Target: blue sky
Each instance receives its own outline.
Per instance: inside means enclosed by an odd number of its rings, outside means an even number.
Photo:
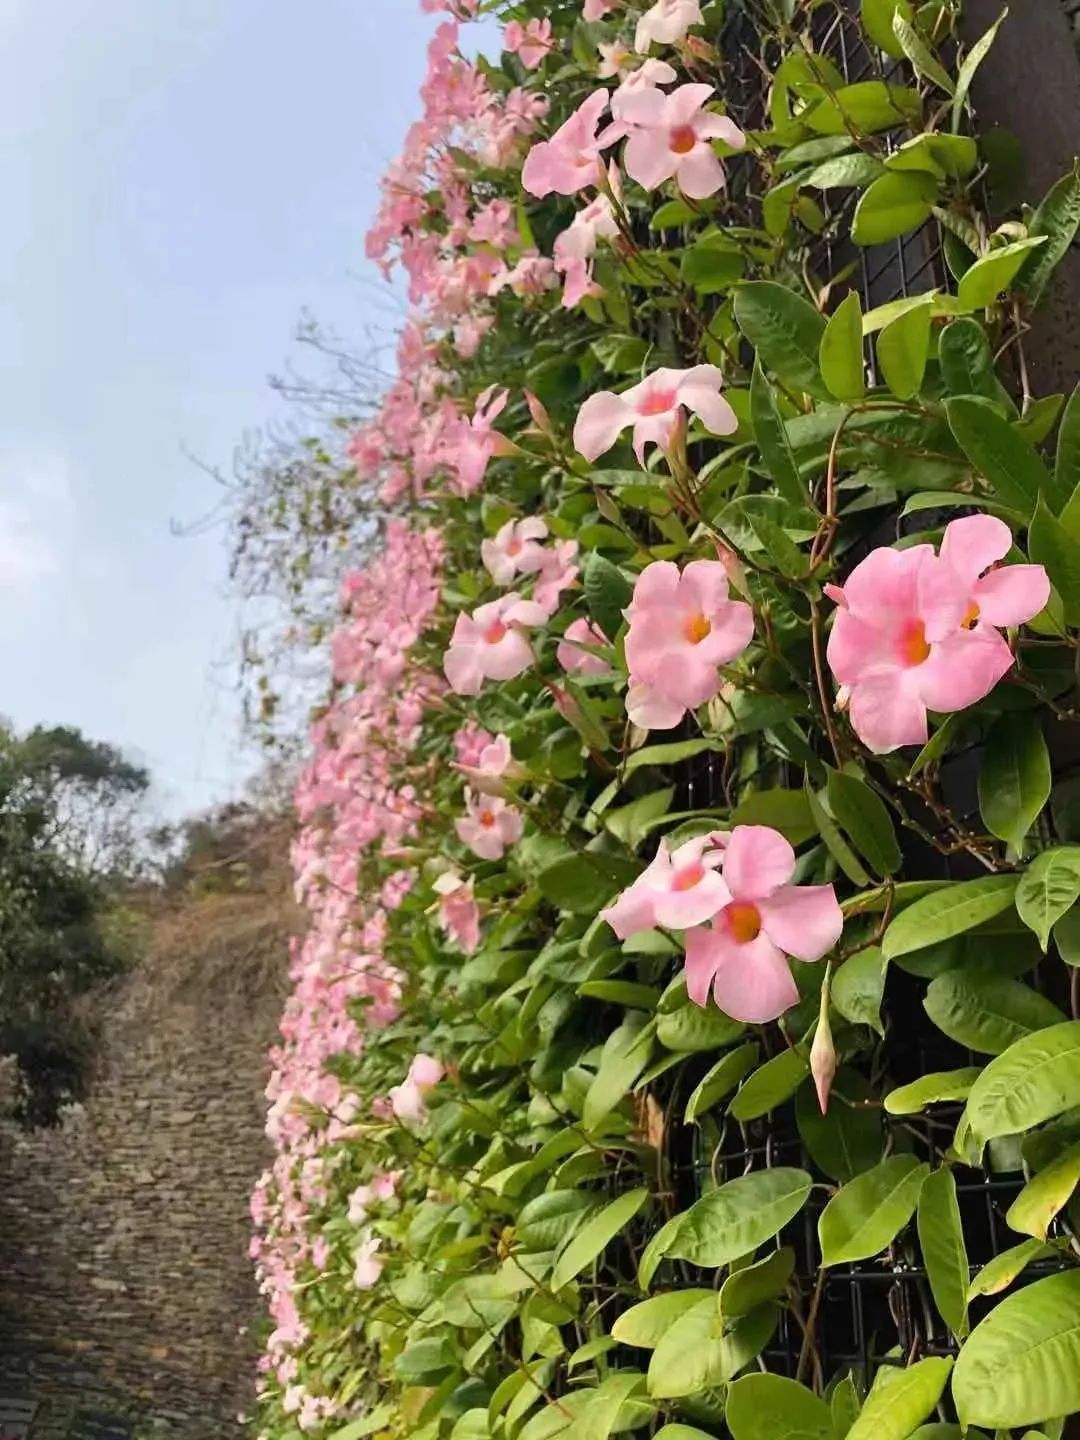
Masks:
[[[417,113],[425,47],[436,21],[408,0],[0,0],[0,180],[4,201],[0,240],[0,712],[20,725],[67,722],[127,748],[153,767],[162,804],[173,814],[227,796],[247,770],[234,687],[238,612],[226,589],[226,537],[220,528],[176,539],[169,524],[198,522],[221,498],[215,482],[186,459],[185,449],[226,470],[241,434],[281,413],[265,377],[281,370],[303,309],[345,337],[387,319],[386,297],[378,297],[362,250],[379,176]]]

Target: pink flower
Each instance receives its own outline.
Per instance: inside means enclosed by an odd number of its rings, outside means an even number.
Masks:
[[[505,735],[499,734],[478,755],[474,764],[455,763],[454,767],[464,775],[472,789],[482,794],[494,796],[504,796],[509,792],[508,781],[523,779],[527,772],[512,756],[510,741]]]
[[[686,370],[663,368],[652,373],[645,380],[621,393],[599,392],[586,400],[579,411],[573,436],[576,449],[591,463],[611,449],[626,426],[633,426],[634,450],[640,464],[645,464],[645,447],[652,442],[667,450],[672,444],[686,409],[697,415],[712,433],[725,436],[737,430],[738,421],[728,402],[720,395],[722,372],[714,365],[699,365]]]
[[[452,332],[454,347],[461,358],[467,360],[475,356],[487,332],[494,326],[495,316],[467,316],[454,324]]]
[[[639,19],[635,35],[635,47],[639,53],[646,53],[652,43],[673,45],[684,39],[690,27],[703,22],[699,0],[659,0]]]
[[[611,96],[611,113],[616,121],[627,120],[626,108],[628,103],[648,92],[660,93],[655,87],[674,83],[678,77],[678,73],[672,65],[658,59],[650,58],[641,63],[634,71],[626,76]]]
[[[487,731],[470,720],[455,732],[453,739],[456,761],[459,766],[474,766],[480,763],[484,750],[492,744],[494,737]]]
[[[925,743],[928,736],[927,710],[946,714],[966,708],[986,696],[1014,664],[1011,650],[995,625],[1019,625],[1041,611],[1049,595],[1049,583],[1042,566],[1024,565],[981,573],[1007,553],[1012,539],[1007,525],[991,516],[972,516],[947,526],[940,557],[926,544],[899,551],[884,547],[874,551],[854,569],[843,587],[827,586],[825,591],[840,605],[828,643],[828,661],[842,688],[837,701],[849,706],[852,725],[860,739],[875,753],[887,753],[903,745]]]
[[[612,0],[584,0],[583,17],[585,21],[595,21],[604,18],[613,7]]]
[[[494,538],[485,538],[481,544],[482,561],[497,585],[509,585],[518,573],[534,573],[543,567],[545,556],[542,542],[548,535],[548,525],[539,517],[529,517],[519,521],[509,520],[501,527]]]
[[[523,832],[523,818],[520,811],[498,796],[479,796],[466,791],[467,816],[455,820],[455,830],[460,840],[482,859],[501,860],[507,849],[519,841]]]
[[[508,53],[517,53],[526,70],[537,69],[553,48],[551,20],[546,19],[532,19],[523,27],[519,21],[512,21],[507,24],[504,34],[504,48]]]
[[[648,191],[675,177],[683,193],[698,200],[713,195],[725,185],[725,172],[709,141],[720,138],[734,148],[745,147],[745,135],[729,118],[703,110],[714,89],[704,84],[686,84],[667,94],[652,86],[621,100],[618,118],[631,126],[622,161],[628,174]]]
[[[598,69],[598,78],[605,79],[625,75],[636,57],[633,51],[629,50],[621,42],[599,44],[598,49],[601,59]]]
[[[491,458],[497,451],[502,438],[493,428],[494,421],[505,408],[508,401],[508,391],[491,386],[477,398],[472,421],[460,420],[448,439],[445,462],[456,471],[454,487],[460,494],[467,495],[478,489],[482,482]]]
[[[465,954],[473,954],[478,947],[480,931],[480,911],[474,896],[474,883],[472,879],[465,880],[455,872],[445,872],[435,880],[433,887],[439,896],[438,909],[439,923],[444,932],[457,943]]]
[[[355,1254],[355,1265],[353,1277],[354,1286],[358,1289],[364,1290],[372,1288],[378,1281],[381,1275],[384,1263],[377,1255],[382,1243],[380,1239],[368,1234],[362,1241]]]
[[[819,1020],[815,1032],[810,1054],[810,1068],[821,1113],[826,1115],[832,1084],[838,1067],[829,1018],[829,998],[827,987],[823,988]]]
[[[600,184],[601,175],[601,149],[620,137],[623,132],[614,133],[611,127],[598,138],[597,129],[601,117],[607,107],[609,98],[607,90],[597,89],[549,139],[533,146],[526,158],[522,173],[522,184],[529,193],[541,199],[552,193],[571,195],[587,186]]]
[[[556,649],[556,659],[567,673],[584,676],[610,673],[610,664],[601,656],[593,653],[592,649],[583,647],[607,646],[611,643],[600,627],[586,618],[582,617],[569,624]]]
[[[719,911],[730,896],[718,871],[724,860],[723,835],[711,834],[688,841],[673,852],[669,852],[666,840],[661,840],[654,858],[645,871],[600,914],[621,940],[659,926],[681,929],[700,925]]]
[[[443,1078],[445,1071],[441,1061],[422,1052],[413,1057],[407,1076],[407,1082],[415,1085],[422,1091],[429,1090],[438,1084]]]
[[[458,694],[473,695],[478,693],[485,679],[508,680],[522,674],[533,662],[533,653],[525,632],[527,628],[544,624],[549,617],[547,611],[534,601],[525,601],[514,591],[478,608],[470,615],[458,614],[450,646],[444,655],[444,670],[452,689]]]
[[[553,246],[554,269],[564,275],[563,307],[573,309],[585,296],[600,293],[594,283],[591,263],[600,239],[611,240],[618,236],[619,232],[611,197],[602,193],[576,215],[570,226],[556,237]],[[610,186],[617,196],[619,191],[617,168],[613,165],[610,170]]]
[[[630,680],[627,708],[632,722],[648,729],[668,729],[678,724],[686,710],[696,709],[718,693],[721,683],[717,668],[739,656],[751,641],[754,627],[753,612],[748,604],[728,598],[728,578],[722,562],[701,560],[689,563],[681,573],[672,561],[655,562],[644,568],[635,585],[632,602],[626,613],[630,625],[625,644]]]
[[[761,826],[735,826],[724,849],[722,883],[728,895],[714,913],[711,925],[690,930],[685,937],[687,990],[692,1002],[705,1007],[711,990],[718,1007],[732,1018],[749,1023],[766,1023],[779,1017],[799,999],[785,956],[816,962],[836,944],[843,929],[843,917],[832,885],[800,886],[788,884],[796,866],[793,848],[777,831]]]
[[[575,562],[579,548],[577,540],[559,541],[554,547],[545,550],[545,561],[534,586],[533,595],[534,602],[540,606],[548,617],[554,614],[559,605],[559,598],[563,590],[573,585],[578,576],[579,568]]]
[[[392,1087],[389,1092],[390,1107],[394,1116],[403,1121],[422,1121],[427,1115],[425,1096],[443,1078],[444,1068],[438,1060],[421,1053],[414,1056],[405,1080],[401,1085]]]

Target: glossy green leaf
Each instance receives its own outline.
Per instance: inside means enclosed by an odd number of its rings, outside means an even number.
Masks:
[[[722,1332],[716,1293],[700,1302],[672,1325],[653,1353],[648,1372],[648,1391],[653,1398],[680,1398],[727,1382],[753,1359],[770,1339],[777,1322],[776,1308],[770,1304],[740,1318],[726,1335]]]
[[[953,1364],[951,1359],[931,1357],[919,1361],[896,1372],[886,1372],[885,1367],[880,1369],[857,1420],[848,1433],[848,1440],[904,1440],[936,1407],[945,1389]],[[878,1384],[885,1372],[889,1381],[885,1384]]]
[[[544,1251],[552,1249],[565,1241],[571,1232],[598,1209],[597,1196],[588,1192],[572,1189],[546,1191],[525,1204],[517,1218],[516,1233],[518,1241],[530,1250]]]
[[[868,39],[887,54],[898,60],[905,57],[893,29],[894,16],[899,15],[909,22],[913,17],[913,10],[908,0],[861,0],[861,15],[862,25]]]
[[[811,1190],[811,1177],[802,1170],[780,1167],[774,1169],[752,1172],[728,1182],[705,1195],[678,1218],[678,1226],[666,1249],[668,1256],[708,1268],[717,1268],[753,1251],[770,1239],[799,1212]]]
[[[795,1049],[785,1049],[756,1070],[744,1083],[729,1107],[729,1113],[734,1119],[745,1122],[768,1113],[791,1097],[809,1073],[809,1060]]]
[[[858,858],[845,839],[838,825],[826,809],[822,799],[814,790],[807,775],[804,793],[815,827],[833,858],[847,878],[858,886],[869,886],[871,882],[870,875],[863,867]]]
[[[975,75],[979,66],[985,58],[993,44],[999,28],[1009,13],[1006,6],[998,18],[971,47],[965,56],[957,73],[957,83],[952,106],[952,130],[957,132],[965,102]]]
[[[892,21],[893,33],[904,54],[920,77],[934,84],[951,96],[955,94],[955,85],[951,77],[914,27],[903,15],[895,14]]]
[[[617,1372],[606,1377],[597,1388],[587,1393],[587,1397],[571,1426],[563,1434],[564,1440],[606,1440],[616,1429],[620,1414],[630,1396],[642,1388],[642,1376],[636,1372]]]
[[[829,770],[826,794],[831,812],[857,850],[880,876],[890,875],[899,868],[902,859],[891,816],[881,797],[863,781],[842,771]]]
[[[962,308],[968,311],[984,309],[994,304],[999,295],[1009,290],[1013,281],[1033,251],[1046,243],[1045,239],[1038,237],[1018,241],[990,251],[975,262],[963,275],[958,285],[958,299]]]
[[[799,845],[815,833],[815,827],[810,807],[804,793],[798,790],[779,788],[757,791],[747,796],[731,814],[731,825],[748,824],[764,825],[780,831],[792,845]]]
[[[922,384],[929,352],[931,305],[927,303],[908,309],[880,330],[876,344],[878,366],[889,389],[900,399],[908,399],[917,394]]]
[[[764,368],[773,372],[785,384],[819,398],[828,398],[829,393],[821,376],[818,359],[826,322],[809,302],[786,287],[771,281],[741,283],[735,290],[734,311],[737,324]]]
[[[680,271],[682,280],[700,294],[714,294],[728,290],[744,273],[745,261],[739,245],[722,235],[705,236],[683,252]]]
[[[640,1348],[655,1349],[674,1322],[689,1310],[703,1301],[715,1299],[715,1292],[709,1289],[692,1288],[659,1294],[633,1306],[616,1319],[611,1330],[612,1336],[618,1343]]]
[[[862,341],[862,311],[858,295],[853,289],[844,298],[828,321],[821,340],[819,361],[821,374],[830,392],[839,400],[860,400],[865,394],[865,377]]]
[[[1066,622],[1071,625],[1080,624],[1080,542],[1053,513],[1045,498],[1040,496],[1029,530],[1028,547],[1031,560],[1044,566],[1063,604]]]
[[[863,187],[882,173],[883,166],[880,160],[861,152],[836,156],[815,167],[801,182],[805,186],[823,190],[839,188]]]
[[[857,244],[864,246],[878,245],[918,228],[930,215],[938,196],[939,182],[935,176],[919,171],[886,171],[865,190],[856,206],[851,235]]]
[[[657,1018],[657,1037],[666,1048],[678,1052],[691,1052],[718,1049],[731,1044],[745,1032],[745,1026],[725,1015],[714,1006],[700,1007],[688,1001],[677,1009],[660,1013]]]
[[[828,1202],[819,1220],[819,1238],[823,1266],[869,1258],[885,1249],[910,1219],[915,1209],[920,1189],[930,1167],[909,1155],[895,1155],[850,1181]]]
[[[756,1043],[751,1042],[741,1046],[722,1057],[706,1074],[692,1092],[687,1102],[684,1115],[684,1123],[693,1123],[734,1089],[756,1063],[758,1052]]]
[[[750,386],[750,405],[751,421],[764,464],[780,494],[792,504],[802,506],[809,502],[809,488],[799,475],[797,463],[789,442],[786,429],[771,387],[761,366],[756,358]]]
[[[1004,503],[1026,517],[1031,515],[1040,494],[1052,494],[1053,480],[1034,448],[1024,435],[1003,418],[988,401],[975,397],[953,397],[945,403],[950,426],[957,441],[977,472],[983,475]]]
[[[1046,236],[1046,243],[1027,258],[1019,277],[1018,286],[1033,304],[1039,301],[1056,268],[1075,240],[1080,223],[1080,167],[1076,167],[1054,185],[1038,206],[1029,224],[1029,234],[1034,237]]]
[[[649,1191],[643,1187],[625,1193],[610,1203],[583,1226],[559,1254],[550,1282],[550,1289],[557,1291],[570,1282],[597,1258],[609,1244],[641,1210],[649,1199]]]
[[[941,178],[964,179],[973,174],[978,164],[978,150],[975,140],[969,136],[955,135],[939,132],[923,132],[907,141],[885,158],[885,168],[901,170],[908,169],[920,170],[939,175]]]
[[[963,933],[991,919],[1012,907],[1018,883],[1017,876],[995,875],[949,885],[926,896],[904,909],[889,926],[882,945],[882,953],[888,961]]]
[[[795,1260],[794,1251],[789,1247],[781,1247],[758,1262],[733,1271],[725,1281],[720,1290],[720,1310],[723,1321],[749,1313],[767,1301],[777,1298],[783,1294],[794,1270]]]
[[[586,1131],[592,1131],[619,1104],[649,1062],[651,1055],[651,1045],[643,1042],[643,1032],[649,1023],[644,1015],[631,1015],[605,1041],[598,1071],[585,1097],[582,1118]]]
[[[1056,1253],[1040,1241],[1030,1239],[1018,1245],[1001,1252],[980,1269],[971,1281],[968,1293],[968,1300],[981,1296],[997,1294],[1009,1287],[1028,1265],[1037,1259]]]
[[[1001,1135],[1019,1134],[1080,1104],[1080,1021],[1068,1021],[1022,1037],[984,1068],[969,1095],[964,1117],[975,1139],[982,1144]]]
[[[725,1418],[733,1440],[833,1440],[831,1415],[828,1406],[809,1389],[793,1380],[778,1375],[759,1373],[740,1377],[730,1387],[726,1396]]]
[[[1017,851],[1022,849],[1025,838],[1049,799],[1052,781],[1050,758],[1037,715],[1019,712],[1001,716],[989,731],[978,783],[980,810],[987,829]]]
[[[881,1112],[876,1103],[865,1105],[858,1103],[872,1098],[871,1086],[855,1071],[842,1066],[834,1080],[828,1110],[822,1115],[813,1085],[806,1084],[799,1090],[796,1101],[796,1116],[799,1135],[814,1163],[832,1179],[842,1183],[871,1168],[880,1159],[883,1141]]]
[[[867,1024],[884,1036],[884,1031],[880,1013],[887,967],[877,946],[869,946],[854,954],[834,972],[831,987],[831,1002],[840,1015],[853,1024]]]
[[[861,1398],[853,1376],[849,1371],[833,1388],[829,1400],[835,1440],[844,1440],[857,1420],[861,1407]]]
[[[1080,484],[1080,384],[1078,384],[1070,396],[1063,412],[1058,432],[1055,467],[1055,486],[1057,495],[1072,498],[1077,494]]]
[[[1055,847],[1039,855],[1029,866],[1021,878],[1016,894],[1016,907],[1021,919],[1038,937],[1042,949],[1046,953],[1052,928],[1080,899],[1080,846],[1068,845]]]
[[[586,982],[578,987],[578,995],[624,1006],[630,1009],[637,1009],[650,1013],[655,1010],[659,1000],[659,992],[651,987],[634,982],[618,980],[599,980]]]
[[[955,1180],[951,1170],[943,1167],[928,1174],[919,1193],[917,1212],[917,1232],[935,1305],[954,1335],[962,1339],[968,1330],[967,1297],[970,1274]]]
[[[847,133],[852,129],[863,134],[872,134],[917,123],[922,111],[922,103],[917,91],[871,79],[843,86],[816,104],[799,118],[817,134],[832,135]]]
[[[1013,979],[960,970],[947,972],[932,981],[924,1000],[924,1008],[936,1026],[956,1043],[980,1053],[1000,1055],[1017,1040],[1041,1028],[1057,1024],[1064,1018],[1056,1006],[1036,991]]]
[[[614,639],[623,623],[622,611],[630,604],[632,597],[632,585],[617,566],[594,550],[590,552],[584,566],[582,582],[591,617],[609,639]]]
[[[639,797],[627,805],[604,812],[604,828],[621,840],[631,850],[636,851],[655,824],[669,812],[675,791],[671,786]]]
[[[885,1098],[884,1104],[886,1112],[893,1115],[904,1115],[920,1113],[930,1104],[949,1101],[966,1100],[981,1071],[979,1067],[966,1067],[955,1071],[929,1073],[910,1083],[890,1091]]]
[[[643,1251],[639,1264],[637,1277],[639,1288],[647,1293],[657,1270],[667,1253],[669,1246],[673,1243],[683,1218],[683,1214],[677,1214],[667,1220],[651,1238]]]
[[[958,1358],[953,1384],[953,1395],[962,1425],[976,1424],[1005,1429],[1040,1422],[1080,1410],[1080,1269],[1042,1279],[1003,1300],[974,1330]]]
[[[992,351],[986,331],[982,325],[970,317],[959,317],[947,324],[939,335],[938,356],[943,380],[949,393],[954,396],[961,395],[979,396],[996,404],[1002,404],[1006,394],[997,377]]]
[[[1080,1142],[1070,1146],[1029,1180],[1008,1210],[1005,1220],[1011,1229],[1044,1241],[1050,1224],[1059,1211],[1067,1204],[1080,1180]]]

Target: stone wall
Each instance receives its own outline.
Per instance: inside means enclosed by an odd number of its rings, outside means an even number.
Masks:
[[[251,1405],[255,1353],[248,1327],[259,1311],[247,1253],[247,1196],[267,1158],[264,1141],[266,1054],[279,1018],[288,916],[264,895],[226,895],[199,901],[157,922],[150,955],[101,1008],[102,1057],[83,1114],[60,1130],[0,1134],[0,1394],[38,1402],[32,1440],[54,1440],[74,1434],[79,1411],[128,1417],[136,1436],[162,1433],[180,1440],[221,1440],[241,1433],[236,1416]]]

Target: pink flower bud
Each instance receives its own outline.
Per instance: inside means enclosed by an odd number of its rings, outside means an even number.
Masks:
[[[827,983],[823,988],[821,1010],[810,1054],[810,1067],[820,1108],[823,1115],[827,1113],[830,1091],[838,1066],[828,1015],[829,992]]]

